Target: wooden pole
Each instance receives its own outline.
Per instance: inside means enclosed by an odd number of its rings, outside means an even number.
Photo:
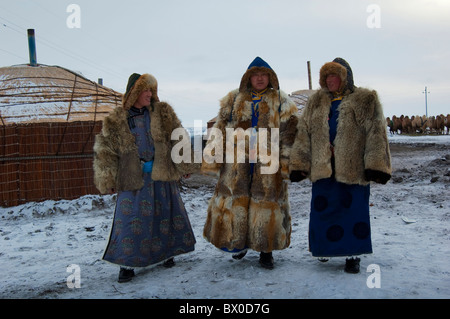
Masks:
[[[310,61],[307,61],[308,75],[309,86],[309,90],[312,90],[312,85],[311,72]]]

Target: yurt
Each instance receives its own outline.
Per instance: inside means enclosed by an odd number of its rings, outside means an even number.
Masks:
[[[88,79],[80,74],[61,67],[36,64],[35,66],[27,65],[18,65],[0,68],[0,137],[1,141],[0,158],[0,206],[7,207],[34,201],[73,199],[88,194],[96,194],[97,191],[93,183],[93,145],[95,136],[101,129],[103,119],[112,109],[121,104],[122,94]]]
[[[299,113],[301,113],[306,105],[307,102],[310,96],[314,94],[317,90],[308,89],[310,90],[304,89],[303,90],[299,90],[292,92],[289,96],[296,104],[299,111]]]

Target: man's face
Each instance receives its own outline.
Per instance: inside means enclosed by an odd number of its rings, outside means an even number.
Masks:
[[[250,77],[251,84],[253,89],[257,91],[261,91],[267,88],[269,84],[269,74],[265,72],[257,72]]]
[[[339,90],[341,84],[341,80],[340,77],[334,74],[331,74],[327,76],[326,81],[327,86],[329,91],[331,92],[335,92]]]
[[[137,108],[142,108],[150,105],[151,103],[152,91],[149,89],[148,89],[141,92],[134,106]]]

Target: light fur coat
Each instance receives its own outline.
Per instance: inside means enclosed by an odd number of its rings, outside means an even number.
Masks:
[[[391,166],[390,153],[386,130],[386,121],[376,91],[355,87],[353,92],[345,95],[339,107],[339,114],[336,137],[334,141],[335,175],[336,180],[343,183],[366,185],[370,182],[365,179],[365,170],[371,170],[391,175]],[[310,97],[299,119],[297,137],[292,149],[291,156],[290,171],[302,171],[307,173],[312,182],[332,176],[332,151],[329,140],[329,133],[328,116],[330,109],[332,94],[325,88],[323,88]]]
[[[94,147],[94,181],[96,186],[101,193],[106,193],[113,189],[120,191],[138,190],[144,186],[142,167],[134,137],[129,128],[127,118],[128,110],[123,107],[116,107],[103,122],[102,130],[96,137]],[[148,108],[151,119],[151,134],[154,141],[155,153],[152,174],[152,179],[159,181],[172,181],[179,180],[182,175],[188,174],[200,169],[200,164],[186,163],[175,164],[171,158],[172,147],[180,141],[171,140],[171,133],[176,128],[182,128],[181,123],[171,106],[167,103],[154,101]],[[185,137],[190,136],[185,131]]]
[[[278,128],[280,136],[277,150],[279,158],[279,166],[274,174],[260,174],[261,162],[255,164],[252,183],[250,179],[249,148],[247,143],[245,153],[246,163],[237,163],[236,152],[233,163],[219,163],[209,163],[203,162],[202,168],[204,172],[217,174],[219,178],[214,194],[209,203],[206,222],[204,228],[204,237],[218,248],[237,249],[249,248],[254,250],[267,252],[283,249],[289,246],[290,242],[291,228],[287,183],[289,176],[289,159],[290,149],[295,137],[296,130],[298,109],[284,92],[271,88],[263,97],[259,105],[260,113],[258,124],[258,128],[267,128],[270,136],[270,128]],[[220,109],[214,127],[222,132],[224,139],[210,139],[205,149],[221,147],[225,150],[226,128],[241,128],[245,130],[251,126],[252,109],[252,97],[250,91],[241,86],[241,92],[237,89],[226,95],[220,102]],[[245,73],[243,84],[247,82]]]

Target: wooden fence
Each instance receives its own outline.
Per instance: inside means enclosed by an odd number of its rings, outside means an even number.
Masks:
[[[71,122],[13,124],[0,126],[0,138],[1,142],[0,157],[0,206],[6,207],[19,205],[28,202],[49,200],[72,199],[89,194],[98,194],[93,182],[93,146],[96,134],[101,131],[102,121]]]

